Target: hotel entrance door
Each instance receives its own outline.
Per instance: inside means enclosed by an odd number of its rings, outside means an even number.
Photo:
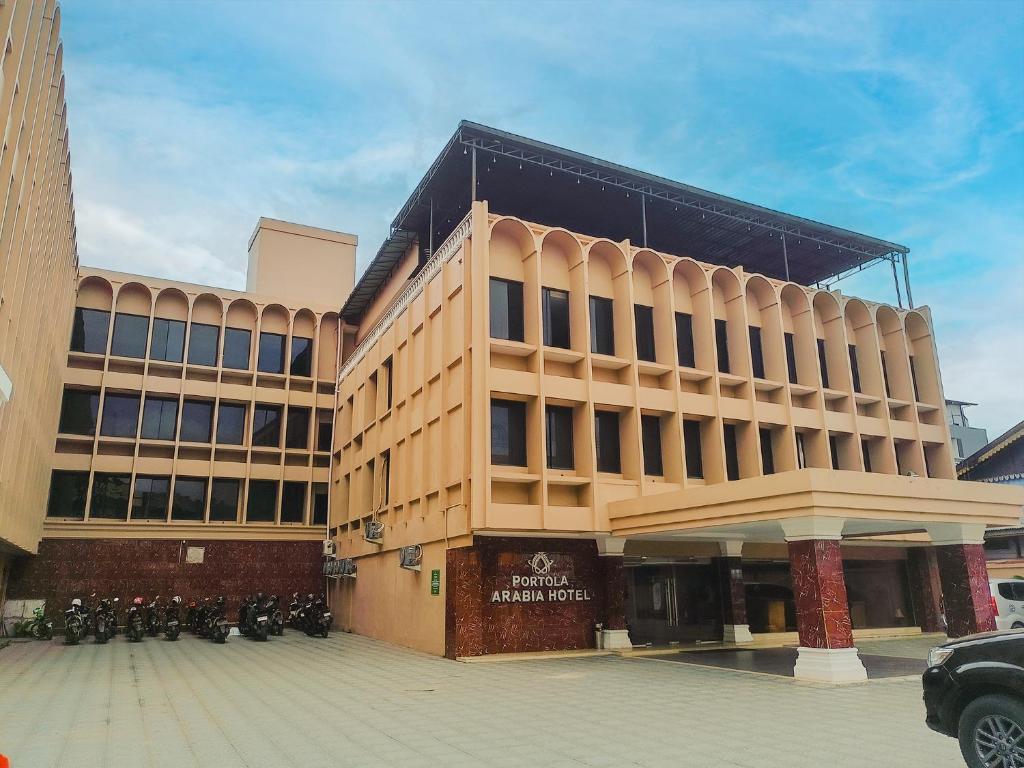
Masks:
[[[671,643],[721,639],[721,615],[717,580],[709,564],[660,564],[656,565],[640,565],[628,569],[631,583],[627,611],[631,640],[636,644],[665,645]]]

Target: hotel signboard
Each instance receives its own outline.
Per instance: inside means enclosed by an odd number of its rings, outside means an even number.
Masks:
[[[558,555],[552,556],[545,552],[538,552],[526,557],[524,573],[513,573],[507,581],[494,589],[489,602],[498,604],[517,603],[547,603],[590,602],[594,596],[586,586],[579,583],[562,569],[558,567],[558,560],[563,556]]]

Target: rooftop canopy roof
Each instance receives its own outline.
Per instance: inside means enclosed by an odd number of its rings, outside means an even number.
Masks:
[[[690,256],[701,261],[732,266],[807,285],[827,282],[885,259],[894,264],[909,251],[901,245],[741,201],[585,155],[463,120],[393,221],[390,234],[354,288],[341,312],[345,320],[355,323],[409,246],[419,241],[421,264],[467,214],[474,198],[488,201],[489,211],[618,241],[625,239],[667,253]]]

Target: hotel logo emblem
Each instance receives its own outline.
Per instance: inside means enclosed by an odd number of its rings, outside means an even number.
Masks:
[[[547,575],[550,571],[551,567],[554,562],[545,552],[538,552],[530,559],[529,563],[535,575],[540,576]]]

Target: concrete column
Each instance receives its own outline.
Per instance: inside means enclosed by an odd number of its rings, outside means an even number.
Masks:
[[[783,521],[782,525],[788,546],[799,636],[798,656],[794,670],[794,678],[835,683],[862,681],[866,679],[866,671],[854,645],[840,547],[844,519],[810,517]]]
[[[599,647],[605,649],[632,649],[632,644],[627,629],[625,613],[626,581],[623,563],[625,539],[612,537],[597,540],[597,545],[604,578],[603,605],[603,626],[598,639]]]
[[[917,622],[923,632],[945,632],[945,624],[942,617],[942,590],[934,547],[916,547],[907,549],[908,572],[912,599]]]
[[[984,524],[940,524],[927,526],[933,542],[942,591],[948,635],[953,638],[976,633],[995,630],[996,626],[991,603],[991,595],[983,546],[984,536]]]
[[[712,564],[718,575],[720,587],[723,633],[723,642],[738,644],[749,643],[753,640],[747,621],[745,594],[745,588],[743,580],[741,555],[742,541],[724,541],[720,543],[721,557],[713,558]]]

